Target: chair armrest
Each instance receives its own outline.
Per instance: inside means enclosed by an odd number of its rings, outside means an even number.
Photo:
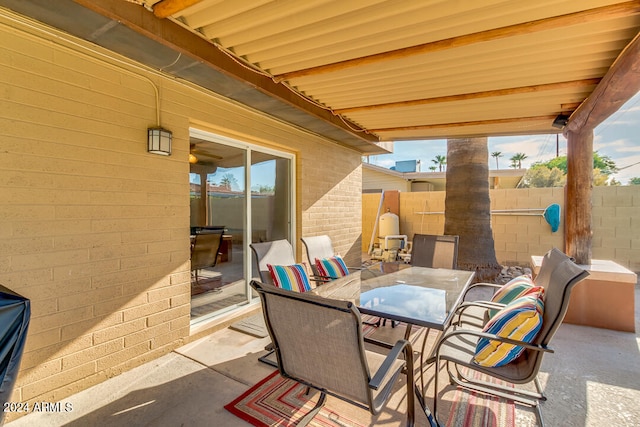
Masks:
[[[489,310],[493,309],[498,310],[502,309],[505,305],[504,304],[496,303],[489,301],[469,301],[461,303],[455,310],[454,315],[456,320],[451,322],[453,323],[460,324],[463,319],[464,313],[466,309],[473,307],[480,307]]]
[[[413,370],[413,352],[410,341],[404,340],[399,340],[390,351],[387,355],[384,361],[373,376],[369,382],[369,387],[374,390],[378,390],[384,379],[393,365],[393,362],[399,357],[401,353],[405,353],[405,359],[408,365],[406,369]]]
[[[502,285],[495,284],[491,283],[474,283],[476,284],[471,284],[465,291],[463,295],[463,299],[471,289],[478,288],[491,288],[498,289],[502,287]]]
[[[470,289],[471,289],[475,287],[487,287],[496,288],[500,288],[504,285],[495,284],[493,283],[489,283],[481,282],[483,283],[478,283],[472,284],[467,288]]]
[[[457,315],[459,311],[463,311],[467,308],[472,307],[480,307],[488,309],[495,309],[499,310],[505,307],[505,304],[498,303],[489,301],[484,301],[480,300],[478,301],[469,301],[461,303],[456,309],[455,312]]]
[[[319,284],[327,283],[333,280],[335,280],[328,276],[324,276],[310,275],[309,278],[310,280],[318,283]]]
[[[551,353],[554,353],[554,350],[548,347],[516,340],[510,338],[502,337],[484,332],[465,329],[457,329],[445,332],[445,333],[437,345],[437,351],[439,354],[439,349],[443,342],[444,342],[451,337],[459,335],[465,335],[474,336],[480,338],[485,338],[501,342],[512,344],[533,350]]]

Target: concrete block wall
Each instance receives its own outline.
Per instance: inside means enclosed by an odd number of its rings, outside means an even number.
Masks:
[[[593,234],[592,257],[598,259],[612,259],[635,272],[640,272],[640,186],[617,186],[613,187],[593,187]]]
[[[491,210],[519,211],[517,212],[508,212],[504,215],[492,214],[492,227],[497,258],[500,263],[508,265],[529,265],[531,255],[543,254],[553,247],[564,248],[564,221],[561,221],[558,231],[552,232],[551,228],[542,215],[544,209],[554,202],[561,206],[561,215],[564,211],[564,188],[533,188],[531,189],[520,189],[490,190]]]
[[[298,237],[327,234],[331,238],[335,251],[343,257],[348,265],[359,265],[361,260],[362,232],[362,167],[360,154],[348,149],[340,149],[327,142],[319,141],[315,144],[311,144],[300,154],[297,183],[297,190],[301,222],[298,226],[297,256],[299,260],[308,260]]]
[[[541,255],[553,247],[564,248],[564,188],[534,188],[530,189],[512,189],[490,190],[491,210],[526,210],[519,213],[514,212],[504,215],[492,214],[492,226],[497,259],[503,265],[529,265],[531,255]],[[592,226],[593,230],[592,255],[593,259],[609,259],[635,272],[640,271],[640,200],[640,186],[615,186],[611,187],[594,187],[593,194]],[[444,206],[445,192],[414,192],[400,194],[400,233],[408,235],[410,240],[415,233],[432,234],[443,234],[444,228]],[[363,231],[368,238],[363,243],[363,251],[367,251],[369,238],[374,223],[380,194],[365,194],[363,198]],[[542,211],[552,203],[561,205],[561,222],[558,231],[554,232],[542,216]],[[432,213],[428,215],[417,214],[424,211]]]
[[[32,316],[21,369],[12,400],[26,402],[35,400],[55,402],[66,396],[170,351],[189,335],[190,299],[189,247],[183,236],[188,230],[188,164],[183,161],[188,145],[183,133],[176,138],[176,156],[165,157],[146,154],[146,129],[155,119],[154,92],[148,80],[44,40],[22,28],[12,32],[3,25],[0,36],[1,87],[0,186],[0,283],[32,300]],[[165,126],[172,129],[176,123],[167,113]]]
[[[73,44],[66,44],[64,35],[52,42],[36,28],[0,18],[0,178],[0,283],[32,300],[32,317],[25,351],[12,401],[59,401],[72,394],[168,352],[190,340],[189,201],[189,128],[195,128],[296,154],[297,181],[296,252],[302,261],[300,236],[329,232],[341,253],[359,259],[361,242],[361,154],[210,93],[122,61],[110,61],[91,51],[97,47],[72,38]],[[158,89],[162,126],[173,131],[173,155],[166,157],[146,152],[146,129],[156,123],[154,86]]]
[[[400,226],[401,234],[407,234],[411,238],[415,233],[422,234],[443,234],[444,230],[444,192],[414,192],[410,193],[401,193],[400,198]]]

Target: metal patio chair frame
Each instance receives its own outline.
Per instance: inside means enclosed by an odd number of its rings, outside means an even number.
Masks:
[[[457,321],[445,330],[435,349],[435,373],[440,371],[441,363],[445,362],[450,382],[468,389],[509,399],[530,406],[534,408],[539,425],[544,426],[539,403],[546,399],[537,376],[545,353],[554,353],[549,344],[566,315],[572,288],[590,274],[555,247],[544,256],[540,273],[536,278],[536,285],[545,287],[545,299],[542,328],[532,343],[526,343],[482,332],[482,323],[478,323],[478,319],[488,320],[487,309],[499,307],[483,302],[470,302],[462,304],[458,309]],[[477,340],[482,337],[506,343],[516,344],[525,348],[524,353],[512,362],[500,367],[483,367],[473,362]],[[535,392],[513,387],[507,387],[487,382],[474,380],[460,370],[461,366],[515,385],[534,383],[536,388]],[[434,397],[433,414],[437,417],[438,385],[438,376],[434,375]]]
[[[415,410],[413,355],[411,344],[405,340],[399,340],[386,355],[365,350],[360,313],[352,302],[324,298],[314,294],[293,292],[252,280],[251,285],[259,294],[268,331],[274,346],[280,374],[319,391],[320,396],[316,405],[297,425],[303,426],[310,422],[323,406],[327,395],[334,396],[377,415],[386,404],[401,373],[406,374],[407,410],[407,426],[414,426]]]
[[[336,256],[336,255],[331,238],[327,235],[320,235],[318,236],[302,237],[301,240],[305,246],[307,259],[314,275],[316,277],[324,281],[329,281],[335,279],[330,277],[323,277],[318,270],[315,260],[320,258],[320,260]],[[347,266],[349,273],[362,269],[361,267],[357,267]]]
[[[411,265],[422,267],[456,269],[457,263],[459,236],[455,235],[437,235],[415,234],[412,241],[411,256]]]

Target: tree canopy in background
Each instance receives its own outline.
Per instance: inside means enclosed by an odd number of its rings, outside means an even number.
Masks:
[[[594,169],[599,169],[604,175],[610,175],[618,171],[616,164],[608,155],[600,155],[597,151],[593,153],[593,165]],[[545,162],[537,162],[532,164],[530,168],[534,168],[538,166],[543,166],[551,169],[555,167],[561,170],[565,175],[567,172],[567,155],[554,158]]]
[[[531,167],[525,174],[522,187],[528,188],[535,187],[533,188],[554,187],[561,187],[565,185],[566,181],[566,174],[560,169],[556,167],[550,168],[538,166],[536,167]]]
[[[522,187],[563,187],[566,181],[567,167],[567,155],[557,157],[545,162],[537,162],[531,165],[524,177]],[[597,151],[593,153],[593,164],[594,168],[593,175],[593,180],[594,186],[617,185],[621,184],[610,176],[618,171],[616,164],[609,156],[600,155]]]

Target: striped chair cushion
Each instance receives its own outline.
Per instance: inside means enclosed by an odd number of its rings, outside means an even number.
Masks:
[[[484,332],[529,343],[533,341],[542,327],[544,304],[542,300],[542,294],[530,294],[513,301],[498,312],[494,317],[489,320],[483,329]],[[524,347],[485,338],[480,338],[477,344],[474,358],[474,362],[484,367],[495,367],[502,366],[516,359],[524,351]]]
[[[267,266],[275,286],[283,289],[300,292],[306,292],[312,289],[305,269],[302,264],[297,264],[285,266],[281,265],[274,265],[268,264]]]
[[[338,256],[322,259],[315,259],[317,269],[320,276],[329,277],[332,279],[336,279],[348,275],[349,273],[348,269],[342,258]]]
[[[529,275],[522,275],[512,279],[504,285],[495,293],[491,299],[492,302],[500,303],[505,305],[520,297],[524,296],[531,291],[535,286],[533,281]],[[499,310],[489,310],[489,317],[493,317]]]

